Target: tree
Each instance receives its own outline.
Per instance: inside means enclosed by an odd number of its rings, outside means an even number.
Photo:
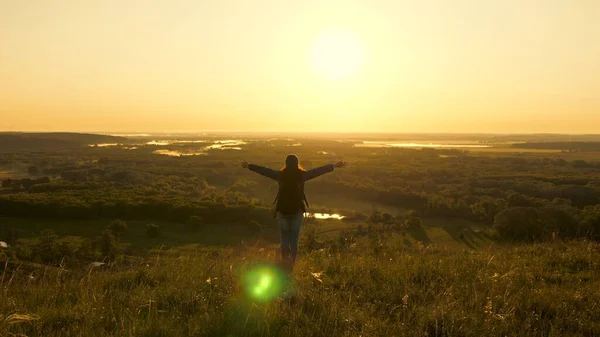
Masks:
[[[490,223],[493,222],[495,215],[497,214],[507,207],[507,202],[503,199],[494,198],[485,196],[477,202],[471,205],[471,209],[474,215],[476,215],[480,220],[485,221]]]
[[[123,221],[118,219],[110,222],[107,229],[116,237],[118,237],[122,234],[127,232],[128,231],[128,227],[126,223]]]
[[[582,213],[582,224],[585,230],[586,234],[591,238],[596,240],[600,240],[600,205],[596,205],[594,206],[590,206],[586,207]]]
[[[538,207],[543,205],[543,202],[538,199],[527,196],[519,193],[513,192],[508,195],[507,204],[508,207]]]
[[[509,208],[497,214],[494,219],[494,225],[497,230],[500,237],[507,240],[528,241],[533,241],[540,240],[543,235],[543,227],[541,215],[537,208],[531,207],[512,207],[514,208]]]
[[[541,220],[543,234],[546,238],[550,236],[554,233],[562,238],[569,238],[582,236],[586,234],[581,228],[581,223],[576,219],[577,210],[569,206],[560,205],[558,206],[549,206],[538,209]]]

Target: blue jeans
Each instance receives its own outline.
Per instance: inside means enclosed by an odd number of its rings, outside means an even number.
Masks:
[[[295,263],[298,251],[299,234],[303,219],[303,211],[291,216],[285,216],[281,213],[277,213],[277,218],[281,233],[281,255],[283,260],[288,260],[291,253],[291,262]]]

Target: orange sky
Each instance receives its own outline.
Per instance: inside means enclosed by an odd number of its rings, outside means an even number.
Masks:
[[[543,132],[600,133],[600,0],[534,0],[312,1],[257,0],[253,1],[131,0],[82,1],[0,0],[0,130],[136,132],[224,130],[239,131],[366,131],[403,132]],[[353,41],[349,48],[335,38],[325,39],[332,32],[341,32]]]

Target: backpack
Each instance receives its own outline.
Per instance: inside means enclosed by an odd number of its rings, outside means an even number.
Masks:
[[[296,172],[283,172],[281,179],[279,182],[279,188],[278,193],[273,204],[276,205],[275,211],[285,215],[294,215],[301,211],[304,212],[309,205],[304,192],[304,182],[301,171]]]

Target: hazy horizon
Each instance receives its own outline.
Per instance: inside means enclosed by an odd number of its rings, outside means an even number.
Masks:
[[[168,130],[154,131],[123,131],[119,132],[111,131],[88,131],[84,130],[74,131],[63,131],[31,130],[27,131],[19,130],[0,130],[0,133],[23,133],[27,134],[42,133],[62,133],[91,134],[128,137],[144,137],[176,135],[185,136],[237,136],[254,135],[258,136],[286,135],[358,135],[397,136],[401,138],[409,136],[421,137],[428,136],[436,137],[445,136],[451,137],[468,136],[553,136],[600,136],[600,132],[580,133],[558,132],[452,132],[405,132],[383,131],[301,131],[293,130],[271,131],[249,130],[212,130],[172,131]]]
[[[116,133],[267,132],[518,134],[595,134],[600,130],[600,60],[600,2],[589,0],[570,2],[557,0],[463,1],[428,0],[416,3],[403,3],[387,0],[369,2],[349,1],[317,1],[293,2],[269,0],[249,2],[232,1],[127,1],[83,2],[72,0],[57,2],[7,0],[0,3],[0,131],[18,131]]]

